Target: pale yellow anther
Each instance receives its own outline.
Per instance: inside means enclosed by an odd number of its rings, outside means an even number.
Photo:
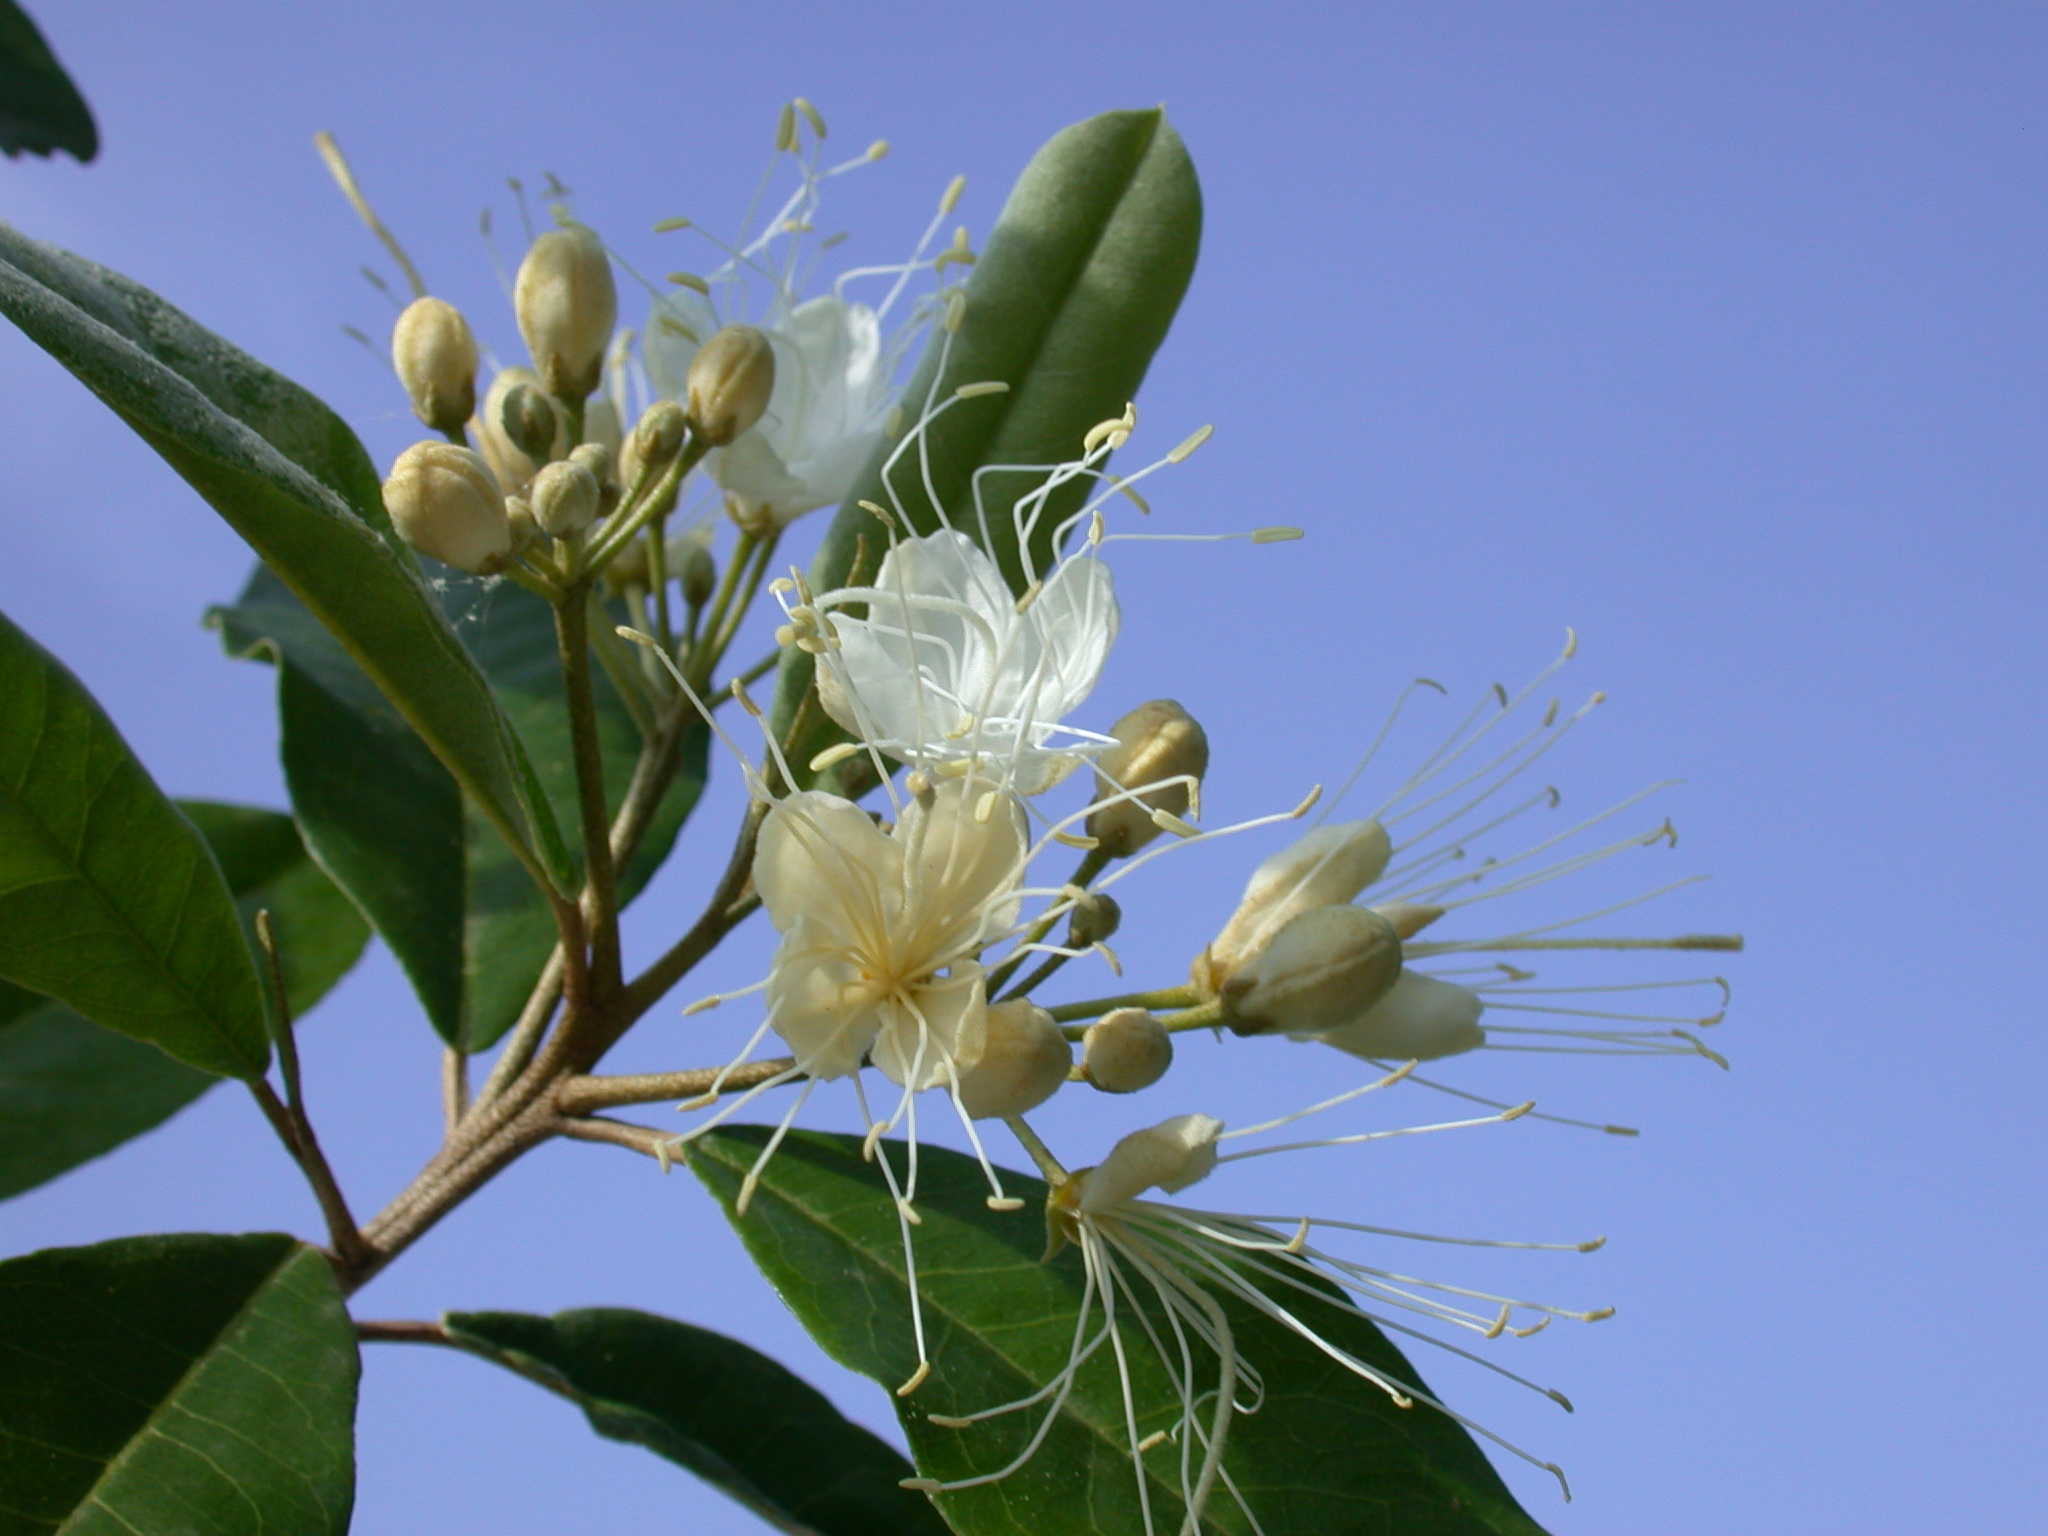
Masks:
[[[1185,838],[1191,838],[1199,835],[1199,829],[1182,818],[1163,809],[1154,808],[1149,818],[1160,828]]]
[[[895,1395],[900,1398],[909,1396],[928,1378],[931,1372],[930,1361],[922,1361],[911,1377],[895,1391]],[[922,1480],[906,1480],[906,1486],[916,1483],[922,1484]]]
[[[1272,526],[1254,530],[1250,536],[1251,543],[1260,544],[1298,540],[1304,537],[1304,531],[1299,528],[1287,526]]]
[[[1142,1454],[1170,1440],[1170,1434],[1164,1430],[1157,1430],[1143,1439],[1136,1448],[1138,1453]]]
[[[1615,1315],[1615,1307],[1607,1306],[1580,1315],[1585,1322],[1594,1322],[1607,1319]]]
[[[1149,516],[1152,510],[1147,500],[1134,487],[1131,483],[1119,477],[1113,475],[1108,477],[1114,487],[1136,505],[1141,513]]]
[[[1499,1337],[1507,1331],[1511,1316],[1511,1310],[1509,1306],[1503,1305],[1499,1315],[1492,1325],[1483,1332],[1482,1337],[1491,1340]]]
[[[782,107],[779,115],[775,146],[777,152],[794,151],[797,146],[796,123],[796,111],[793,103],[788,103]]]
[[[1311,1229],[1311,1220],[1304,1216],[1300,1221],[1297,1231],[1285,1247],[1284,1251],[1290,1254],[1299,1254],[1305,1248]]]
[[[1201,427],[1170,452],[1166,457],[1168,463],[1175,464],[1182,462],[1207,441],[1215,430],[1213,424],[1208,424]]]
[[[888,141],[878,139],[872,143],[865,152],[865,158],[871,162],[879,161],[888,154],[890,146]]]
[[[796,107],[804,116],[819,139],[824,139],[827,135],[826,125],[817,108],[807,98],[797,97],[795,103]]]
[[[814,755],[807,766],[814,773],[821,772],[859,753],[861,749],[859,744],[851,742],[843,742],[827,748]]]
[[[900,436],[903,427],[904,415],[901,405],[892,406],[885,419],[884,427],[886,436],[892,439]]]
[[[963,324],[966,310],[966,299],[963,291],[957,288],[948,291],[946,297],[946,313],[943,325],[949,334],[956,334]]]
[[[1016,600],[1014,606],[1015,612],[1021,616],[1034,604],[1044,589],[1043,582],[1034,580]]]
[[[899,1198],[896,1203],[902,1217],[912,1226],[922,1226],[922,1218],[908,1199]],[[915,1383],[910,1387],[905,1387],[904,1391],[913,1390]]]
[[[948,185],[940,200],[939,211],[941,215],[950,214],[956,206],[966,186],[966,176],[957,175]]]
[[[789,577],[779,577],[769,583],[769,591],[771,595],[780,596],[797,590],[797,583]]]
[[[899,525],[891,512],[886,508],[870,500],[862,499],[857,502],[860,507],[868,512],[892,531],[897,531]]]
[[[1578,1252],[1587,1253],[1596,1251],[1603,1247],[1607,1240],[1604,1236],[1586,1241],[1577,1245]]]
[[[1053,841],[1067,847],[1090,852],[1099,846],[1097,839],[1061,831],[1056,831],[1050,834]]]
[[[687,288],[707,296],[711,293],[709,283],[698,275],[684,271],[670,272],[666,280],[671,284]]]
[[[1091,546],[1100,546],[1106,535],[1106,523],[1099,508],[1092,510],[1088,541]]]
[[[1135,430],[1136,420],[1134,403],[1127,402],[1126,410],[1121,416],[1097,423],[1084,435],[1084,456],[1091,455],[1106,441],[1112,450],[1121,448]]]
[[[1113,975],[1120,978],[1123,974],[1123,966],[1119,955],[1105,942],[1099,941],[1090,946],[1091,950],[1100,956],[1108,966]]]
[[[958,386],[955,391],[955,397],[964,400],[983,396],[1008,392],[1011,387],[1007,381],[997,380],[988,380]]]
[[[1513,1121],[1529,1113],[1535,1106],[1535,1101],[1527,1101],[1502,1112],[1500,1119],[1504,1122]]]
[[[971,1427],[975,1423],[974,1419],[938,1414],[929,1414],[926,1421],[933,1425],[946,1428],[959,1429]],[[918,1479],[904,1480],[901,1486],[909,1487],[922,1481]]]
[[[943,1484],[931,1478],[913,1476],[899,1480],[898,1486],[906,1490],[930,1493],[943,1492]],[[972,1421],[961,1421],[962,1426]],[[940,1422],[936,1418],[930,1422]]]
[[[1575,629],[1567,627],[1567,640],[1563,655],[1565,659],[1571,658],[1576,652],[1578,641]]]
[[[933,773],[939,777],[948,778],[966,777],[972,770],[975,764],[965,759],[949,759],[934,766]]]
[[[762,718],[762,712],[757,704],[752,700],[741,679],[736,677],[729,683],[731,695],[750,716],[756,719]]]
[[[977,800],[973,813],[974,820],[979,824],[987,824],[991,819],[999,799],[997,791],[986,791]]]
[[[682,1013],[685,1017],[710,1010],[720,1005],[723,1000],[722,994],[712,994],[692,1002],[683,1009]]]
[[[797,633],[793,625],[785,624],[775,628],[773,637],[778,647],[785,647],[797,643]]]
[[[658,233],[674,232],[691,227],[692,221],[684,217],[673,217],[658,221],[653,227],[653,232]]]
[[[717,1102],[717,1098],[715,1094],[706,1093],[689,1100],[684,1101],[677,1106],[679,1113],[693,1113],[704,1108],[709,1107]]]
[[[1530,1337],[1542,1331],[1554,1320],[1546,1315],[1536,1323],[1525,1328],[1517,1328],[1508,1330],[1517,1338],[1525,1338]]]
[[[1321,783],[1313,786],[1305,798],[1289,814],[1291,819],[1298,819],[1306,814],[1320,799],[1324,789]]]

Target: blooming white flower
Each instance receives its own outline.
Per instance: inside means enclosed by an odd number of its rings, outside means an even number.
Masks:
[[[743,527],[766,534],[809,512],[842,501],[881,439],[899,394],[903,360],[929,324],[940,300],[931,293],[905,303],[908,282],[918,272],[972,263],[963,230],[936,258],[926,254],[958,196],[957,182],[906,261],[843,272],[827,292],[806,297],[801,292],[815,254],[806,247],[818,219],[824,182],[879,158],[882,145],[839,165],[820,167],[821,133],[806,151],[787,143],[800,183],[758,233],[734,241],[725,260],[698,286],[682,285],[656,298],[642,347],[649,378],[657,395],[681,400],[695,352],[724,326],[744,322],[765,331],[775,352],[775,387],[760,423],[708,457],[707,467]],[[873,305],[848,297],[849,283],[874,277],[892,280],[883,298]]]
[[[1091,552],[1063,560],[1027,603],[1014,598],[994,560],[958,530],[945,529],[892,545],[872,586],[840,589],[817,600],[822,613],[856,602],[867,604],[866,619],[834,612],[830,624],[837,643],[818,658],[819,695],[827,712],[855,737],[906,763],[942,771],[1000,771],[1008,788],[1030,797],[1056,784],[1089,755],[1114,741],[1060,725],[1091,693],[1118,632],[1120,616],[1107,566]]]
[[[1591,1252],[1602,1243],[1544,1244],[1450,1238],[1339,1221],[1215,1212],[1141,1198],[1152,1189],[1179,1194],[1230,1161],[1272,1153],[1469,1127],[1520,1118],[1527,1105],[1477,1119],[1226,1151],[1229,1141],[1272,1131],[1390,1085],[1408,1073],[1406,1068],[1306,1109],[1233,1132],[1207,1114],[1182,1114],[1122,1137],[1099,1165],[1067,1174],[1028,1130],[1021,1134],[1051,1179],[1047,1216],[1055,1248],[1071,1244],[1082,1252],[1083,1292],[1067,1361],[1028,1397],[964,1415],[931,1415],[931,1423],[959,1429],[1044,1404],[1044,1415],[1020,1453],[995,1472],[947,1482],[915,1477],[904,1485],[940,1493],[1000,1481],[1027,1464],[1040,1448],[1087,1363],[1108,1344],[1114,1359],[1145,1530],[1155,1530],[1146,1453],[1168,1441],[1177,1443],[1182,1536],[1201,1530],[1203,1509],[1219,1483],[1234,1498],[1255,1530],[1258,1522],[1223,1462],[1234,1419],[1258,1411],[1265,1391],[1256,1364],[1244,1357],[1224,1303],[1245,1307],[1281,1326],[1405,1407],[1424,1403],[1556,1476],[1570,1498],[1563,1473],[1446,1407],[1429,1393],[1344,1349],[1330,1330],[1330,1313],[1348,1313],[1447,1350],[1571,1407],[1567,1399],[1489,1361],[1384,1314],[1405,1313],[1492,1339],[1533,1335],[1558,1316],[1597,1322],[1613,1309],[1572,1310],[1431,1281],[1334,1255],[1309,1242],[1316,1228],[1442,1243]],[[1138,1422],[1152,1410],[1135,1402],[1128,1353],[1150,1347],[1179,1401],[1171,1427],[1140,1439]]]

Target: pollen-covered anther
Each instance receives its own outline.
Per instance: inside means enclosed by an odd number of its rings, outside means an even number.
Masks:
[[[1136,429],[1136,416],[1134,403],[1128,403],[1122,416],[1099,422],[1088,430],[1083,439],[1084,456],[1093,455],[1105,442],[1111,450],[1120,449]]]
[[[917,1390],[931,1374],[931,1363],[927,1360],[921,1362],[911,1377],[895,1390],[895,1396],[902,1398],[907,1397]],[[907,1480],[905,1486],[918,1480]]]

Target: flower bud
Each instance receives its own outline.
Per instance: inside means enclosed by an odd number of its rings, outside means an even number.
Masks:
[[[684,601],[690,608],[702,608],[711,598],[716,588],[717,570],[707,540],[685,535],[679,542],[674,564],[680,579]]]
[[[1278,1031],[1290,1034],[1318,1034],[1355,1017],[1387,994],[1402,971],[1402,944],[1389,920],[1365,908],[1347,905],[1313,907],[1289,920],[1257,957],[1229,978],[1220,990],[1227,1024],[1240,1035]]]
[[[621,493],[615,472],[616,450],[608,444],[596,441],[587,441],[570,451],[569,460],[581,465],[591,473],[598,487],[597,517],[608,516],[619,504]]]
[[[566,428],[539,388],[537,376],[525,368],[507,368],[498,372],[472,424],[479,448],[508,495],[524,495],[540,465],[567,452]],[[508,414],[521,425],[519,429],[524,436],[535,414],[528,398],[511,399],[523,386],[531,400],[546,410],[546,432],[533,439],[542,451],[530,453],[515,440],[507,426]]]
[[[1074,1176],[1083,1183],[1077,1209],[1087,1215],[1112,1211],[1154,1186],[1171,1195],[1205,1178],[1217,1162],[1216,1140],[1224,1128],[1223,1122],[1202,1114],[1179,1115],[1122,1138],[1100,1165]]]
[[[1486,1036],[1478,1022],[1484,1006],[1480,996],[1467,988],[1404,969],[1390,989],[1374,1004],[1333,1027],[1295,1037],[1316,1040],[1361,1058],[1376,1060],[1433,1060],[1469,1051],[1485,1044]]]
[[[621,454],[620,479],[629,492],[643,468],[657,473],[673,459],[681,448],[688,424],[684,410],[673,400],[659,400],[649,407],[628,437]]]
[[[391,345],[393,362],[418,418],[432,429],[446,433],[460,430],[474,410],[478,350],[473,335],[459,311],[440,299],[423,296],[405,307],[394,326]]]
[[[1393,926],[1398,936],[1404,940],[1414,937],[1444,915],[1445,909],[1437,906],[1398,901],[1373,906],[1371,910],[1386,918]]]
[[[506,500],[506,510],[511,533],[512,550],[515,555],[534,544],[543,536],[530,504],[523,496],[508,496]]]
[[[554,407],[536,383],[518,382],[501,397],[497,412],[497,420],[509,442],[537,466],[549,461],[556,446],[561,425]]]
[[[690,364],[687,377],[687,408],[690,430],[709,444],[722,447],[755,425],[766,411],[775,385],[775,356],[767,335],[755,327],[735,325],[720,330],[701,347]]]
[[[444,442],[427,441],[414,445],[400,456],[383,486],[384,501],[399,535],[416,551],[473,574],[491,574],[503,568],[511,553],[511,531],[504,499],[484,460],[473,451]]]
[[[1083,949],[1106,941],[1117,932],[1121,919],[1121,909],[1116,900],[1105,893],[1090,892],[1084,895],[1073,908],[1069,918],[1066,947],[1072,949]]]
[[[1296,915],[1313,908],[1347,903],[1378,879],[1391,855],[1390,839],[1376,821],[1362,821],[1321,826],[1264,861],[1253,873],[1239,906],[1221,933],[1193,966],[1193,979],[1204,991],[1214,994]]]
[[[987,1010],[985,1041],[980,1059],[959,1081],[960,1102],[972,1119],[985,1119],[1026,1113],[1050,1098],[1068,1078],[1072,1057],[1071,1047],[1050,1014],[1025,998],[990,1005]]]
[[[597,514],[600,489],[596,477],[582,464],[572,459],[548,464],[534,477],[529,497],[533,514],[542,530],[552,537],[566,538],[586,528]]]
[[[514,305],[518,324],[540,378],[549,393],[565,401],[582,401],[596,388],[616,319],[616,291],[608,257],[596,234],[578,225],[547,231],[533,242],[520,266],[515,285]]]
[[[1088,1027],[1083,1038],[1081,1078],[1102,1091],[1121,1094],[1139,1091],[1157,1082],[1171,1066],[1174,1052],[1171,1035],[1153,1015],[1139,1008],[1122,1008],[1113,1011]]]
[[[1097,796],[1101,800],[1123,789],[1132,789],[1185,775],[1200,780],[1208,765],[1208,744],[1202,726],[1175,700],[1154,700],[1125,715],[1111,730],[1118,743],[1097,760]],[[1110,857],[1127,857],[1153,839],[1161,829],[1150,817],[1155,808],[1176,817],[1185,816],[1191,799],[1186,783],[1174,783],[1146,793],[1137,800],[1121,800],[1099,806],[1088,818],[1085,830]]]

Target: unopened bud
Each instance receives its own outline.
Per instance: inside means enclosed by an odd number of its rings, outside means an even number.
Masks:
[[[774,390],[775,358],[768,336],[756,327],[734,325],[720,330],[696,353],[687,375],[687,406],[689,425],[694,433],[713,446],[724,446],[756,424],[764,413]]]
[[[1207,1115],[1180,1115],[1122,1138],[1100,1165],[1074,1176],[1083,1183],[1077,1209],[1084,1214],[1109,1213],[1154,1186],[1174,1194],[1206,1177],[1217,1162],[1216,1142],[1225,1124]]]
[[[566,431],[540,388],[538,377],[530,369],[510,368],[498,372],[473,423],[478,446],[508,495],[524,494],[538,468],[567,449]],[[507,423],[510,416],[524,437],[537,421],[535,405],[546,410],[544,429],[531,434],[540,451],[530,452],[515,440]],[[528,398],[513,399],[523,387]]]
[[[1116,933],[1121,923],[1121,905],[1105,893],[1089,892],[1079,900],[1070,914],[1066,948],[1083,949],[1106,941]]]
[[[687,430],[687,417],[682,407],[672,400],[659,400],[649,407],[628,437],[621,459],[621,478],[629,491],[643,468],[657,473],[667,466],[680,450]]]
[[[393,327],[392,360],[418,418],[432,429],[446,433],[460,430],[474,410],[478,350],[473,335],[459,311],[441,299],[423,296],[406,307]]]
[[[518,324],[544,388],[560,399],[580,402],[596,388],[616,318],[616,291],[607,253],[593,232],[579,225],[544,232],[533,242],[519,268],[513,300]]]
[[[706,541],[698,538],[686,536],[681,542],[676,563],[684,601],[690,608],[702,608],[714,594],[717,580],[716,564]]]
[[[1068,1078],[1073,1052],[1062,1031],[1046,1010],[1022,998],[990,1005],[987,1010],[985,1043],[979,1062],[959,1079],[960,1101],[970,1118],[981,1119],[1023,1114],[1048,1100]]]
[[[1103,800],[1123,789],[1139,789],[1162,780],[1192,777],[1198,782],[1207,769],[1209,752],[1205,731],[1177,701],[1163,699],[1149,702],[1121,718],[1111,730],[1118,744],[1097,759],[1097,797]],[[1129,856],[1157,836],[1160,827],[1151,817],[1155,809],[1183,818],[1190,804],[1189,786],[1177,781],[1133,798],[1100,805],[1089,817],[1085,828],[1101,851],[1113,857]]]
[[[1312,908],[1347,903],[1380,877],[1391,855],[1391,842],[1377,821],[1362,821],[1321,826],[1267,859],[1254,871],[1237,910],[1217,938],[1194,964],[1193,979],[1205,991],[1214,995],[1294,917]]]
[[[608,516],[619,504],[621,492],[616,473],[616,449],[609,444],[597,441],[587,441],[570,451],[569,460],[581,465],[591,473],[598,486],[597,516]]]
[[[1081,1072],[1083,1079],[1102,1091],[1121,1094],[1139,1091],[1157,1082],[1171,1068],[1174,1052],[1171,1035],[1153,1015],[1139,1008],[1118,1008],[1088,1027],[1083,1038]]]
[[[508,496],[506,500],[506,511],[511,532],[512,550],[516,554],[531,546],[542,537],[541,530],[528,501],[523,496]]]
[[[1404,940],[1414,937],[1444,915],[1445,909],[1437,906],[1398,901],[1373,906],[1371,910],[1386,918],[1393,927],[1398,936]]]
[[[401,455],[383,485],[384,500],[395,527],[407,544],[421,553],[472,574],[491,574],[503,568],[511,553],[511,532],[504,499],[484,460],[476,452],[447,443],[429,441],[416,444]]]
[[[555,447],[560,427],[556,411],[537,383],[519,382],[511,385],[498,404],[497,420],[508,441],[537,466],[548,462]]]
[[[1361,1058],[1386,1061],[1433,1060],[1469,1051],[1485,1044],[1486,1036],[1479,1024],[1484,1005],[1479,995],[1465,987],[1404,969],[1390,989],[1376,1002],[1341,1024],[1296,1038],[1316,1040]]]
[[[1348,905],[1314,907],[1290,920],[1253,960],[1225,982],[1221,990],[1226,1022],[1239,1035],[1278,1031],[1290,1034],[1317,1034],[1353,1018],[1387,994],[1402,971],[1401,941],[1387,919],[1365,908]]]
[[[587,527],[597,514],[600,488],[596,477],[582,464],[571,459],[548,464],[539,471],[532,484],[529,497],[535,517],[543,531],[555,538],[569,537]]]

